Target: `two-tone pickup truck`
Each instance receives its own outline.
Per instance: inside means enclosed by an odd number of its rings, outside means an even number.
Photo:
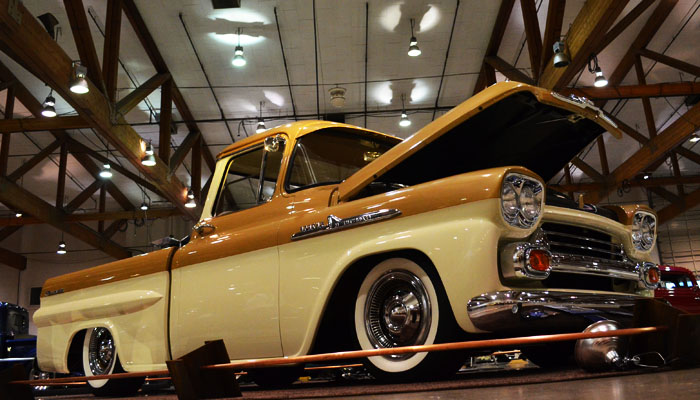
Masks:
[[[209,193],[189,239],[182,245],[50,279],[44,285],[40,308],[33,317],[38,329],[38,360],[42,370],[64,372],[80,368],[88,375],[163,369],[168,359],[179,357],[214,339],[223,339],[233,360],[303,355],[316,352],[357,348],[366,349],[446,342],[474,334],[514,335],[582,330],[600,318],[629,323],[634,299],[652,295],[660,274],[649,256],[655,241],[656,214],[642,206],[580,209],[577,204],[547,191],[545,186],[575,155],[604,131],[621,136],[614,123],[588,101],[509,81],[485,89],[404,140],[355,126],[321,121],[306,121],[283,125],[233,144],[219,154]],[[451,373],[464,362],[464,354],[442,352],[368,358],[366,365],[377,378],[390,379]],[[124,381],[89,381],[97,389],[106,393]],[[537,361],[537,349],[526,355]],[[257,375],[264,382],[264,370]]]

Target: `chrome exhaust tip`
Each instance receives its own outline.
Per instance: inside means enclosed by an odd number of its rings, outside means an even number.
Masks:
[[[574,351],[575,360],[579,367],[589,371],[600,371],[623,368],[625,364],[626,341],[619,337],[608,337],[581,339],[577,340]],[[617,330],[622,328],[618,322],[610,320],[601,320],[590,325],[583,331],[584,333],[595,332],[601,332]]]

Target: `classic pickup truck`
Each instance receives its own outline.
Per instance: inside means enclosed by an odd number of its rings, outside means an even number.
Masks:
[[[586,99],[564,96],[518,82],[493,84],[404,140],[351,125],[320,121],[305,121],[283,125],[234,143],[219,154],[211,186],[190,237],[181,245],[46,280],[40,309],[33,315],[38,331],[38,361],[43,370],[64,372],[80,368],[88,375],[163,369],[167,359],[177,358],[214,339],[223,339],[232,360],[289,356],[356,348],[365,349],[436,343],[462,339],[470,334],[495,335],[579,331],[601,318],[628,323],[635,298],[652,295],[660,273],[650,257],[656,234],[656,215],[647,207],[635,205],[605,208],[583,207],[544,187],[578,152],[605,131],[621,136],[614,123]],[[375,377],[388,380],[455,372],[466,355],[442,352],[368,358],[366,365]],[[106,392],[125,381],[90,381],[94,388]],[[265,371],[258,371],[259,382],[265,382]]]
[[[660,282],[659,286],[655,291],[655,297],[665,299],[673,306],[689,313],[700,313],[700,289],[692,271],[686,268],[675,266],[662,265],[660,267]]]

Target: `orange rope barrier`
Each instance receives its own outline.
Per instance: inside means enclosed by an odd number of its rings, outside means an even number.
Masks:
[[[211,365],[202,367],[202,370],[241,369],[327,361],[390,355],[437,351],[463,350],[465,349],[494,348],[517,345],[522,345],[605,337],[630,336],[665,331],[667,326],[622,329],[611,331],[580,333],[557,334],[510,338],[423,345],[351,351],[289,357],[262,359]],[[71,377],[40,380],[25,380],[8,382],[12,384],[25,384],[35,386],[40,386],[57,383],[83,382],[91,380],[110,379],[121,379],[159,375],[169,375],[169,370],[152,371],[91,376],[87,377]]]

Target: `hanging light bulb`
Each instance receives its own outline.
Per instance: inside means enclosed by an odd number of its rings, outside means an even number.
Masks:
[[[78,61],[73,61],[73,75],[70,82],[70,91],[77,94],[83,94],[89,92],[89,88],[88,83],[86,78],[87,74],[87,68]]]
[[[554,55],[553,60],[553,64],[555,68],[560,68],[568,66],[570,63],[570,58],[566,52],[566,45],[565,41],[561,40],[553,43],[553,51]]]
[[[240,44],[240,40],[241,30],[242,29],[238,28],[238,44],[235,48],[234,53],[234,57],[232,61],[233,66],[238,67],[242,67],[246,65],[246,60],[244,56],[243,48]]]
[[[418,46],[417,38],[415,37],[414,32],[414,19],[410,19],[411,31],[411,37],[409,43],[409,49],[407,54],[412,57],[414,57],[418,56],[422,53]]]
[[[141,210],[146,211],[149,209],[149,208],[145,201],[143,202],[142,203],[140,207]]]
[[[24,214],[20,211],[16,211],[15,216],[17,218],[21,218],[23,215]]]
[[[190,199],[194,199],[195,197],[193,190],[190,188],[189,190],[188,188],[187,198]]]
[[[42,105],[42,107],[41,114],[45,117],[55,117],[57,114],[55,110],[55,99],[52,95],[52,89],[49,94],[46,98]]]
[[[145,154],[141,161],[142,165],[149,166],[155,166],[156,162],[154,154],[154,150],[151,141],[149,140],[145,150]]]
[[[402,107],[402,111],[401,118],[399,124],[402,127],[406,127],[411,125],[411,122],[405,110],[405,95],[403,94],[401,95]]]
[[[691,143],[695,143],[699,141],[700,141],[700,136],[699,136],[696,134],[693,134],[689,140]]]
[[[188,208],[195,208],[197,205],[195,200],[195,196],[193,190],[190,188],[188,188],[187,195],[187,202],[185,203],[185,207]]]
[[[264,122],[262,115],[262,112],[265,102],[261,100],[260,105],[259,112],[259,116],[256,129],[256,133],[260,133],[266,130],[267,129]]]
[[[113,175],[111,170],[111,166],[107,161],[103,166],[102,170],[100,171],[99,176],[102,178],[108,179],[112,177]]]
[[[57,254],[62,255],[67,253],[66,243],[62,240],[61,240],[58,245],[58,248],[56,252]]]
[[[594,86],[597,87],[603,87],[608,85],[608,81],[603,74],[601,69],[598,63],[597,56],[593,54],[589,60],[588,70],[595,75]]]

